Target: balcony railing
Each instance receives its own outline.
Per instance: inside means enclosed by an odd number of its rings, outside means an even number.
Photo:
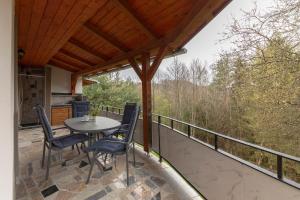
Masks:
[[[300,162],[300,158],[270,149],[254,144],[234,138],[229,136],[206,129],[169,117],[156,114],[151,114],[158,120],[153,120],[153,123],[157,124],[158,144],[158,151],[153,150],[159,155],[159,161],[165,160],[173,166],[171,162],[170,162],[162,155],[161,151],[162,147],[161,140],[161,127],[165,127],[175,131],[187,138],[203,145],[225,156],[235,160],[243,164],[267,175],[281,182],[285,183],[298,189],[300,189],[300,185],[299,182],[284,177],[283,169],[284,161],[292,161],[299,166]],[[220,143],[220,139],[226,140],[231,142],[237,144],[267,153],[276,156],[277,166],[275,173],[270,170],[267,170],[257,165],[236,156],[223,150],[219,147]],[[192,129],[200,131],[212,136],[212,144],[207,142],[202,141],[192,135]],[[122,109],[114,107],[106,106],[102,106],[102,112],[106,112],[106,116],[109,113],[113,113],[119,115],[122,113]],[[175,129],[174,123],[180,124],[184,128],[185,132]],[[175,170],[181,174],[180,171],[175,168]],[[161,122],[164,121],[164,123]]]

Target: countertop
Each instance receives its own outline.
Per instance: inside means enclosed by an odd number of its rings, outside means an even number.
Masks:
[[[55,104],[51,105],[51,107],[70,107],[73,105],[71,104]]]

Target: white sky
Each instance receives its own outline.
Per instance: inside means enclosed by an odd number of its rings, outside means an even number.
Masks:
[[[198,59],[204,63],[211,64],[218,58],[218,54],[224,50],[229,50],[232,46],[230,42],[219,42],[222,38],[222,34],[231,23],[233,17],[238,19],[243,16],[243,11],[248,11],[254,8],[256,2],[257,7],[262,13],[269,8],[275,4],[275,0],[234,0],[225,8],[203,29],[191,40],[186,45],[187,53],[183,55],[178,56],[179,61],[183,62],[189,65],[193,59]],[[122,70],[120,74],[122,78],[127,79],[125,78],[130,77],[135,80],[139,80],[135,73],[131,68],[126,70]],[[160,66],[160,70],[165,70],[170,64],[173,60],[173,58],[169,58],[162,61]]]

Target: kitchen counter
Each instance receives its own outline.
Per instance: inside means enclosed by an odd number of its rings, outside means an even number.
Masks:
[[[71,104],[55,104],[51,105],[51,107],[69,107],[73,105]]]

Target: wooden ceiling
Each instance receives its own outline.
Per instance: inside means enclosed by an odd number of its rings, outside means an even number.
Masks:
[[[48,63],[75,73],[86,75],[97,73],[114,69],[128,63],[128,58],[135,57],[146,51],[155,54],[161,46],[167,45],[169,53],[181,48],[215,16],[225,7],[230,0],[117,0],[16,0],[16,10],[18,29],[18,48],[24,50],[25,54],[21,61],[22,66],[44,66]]]

